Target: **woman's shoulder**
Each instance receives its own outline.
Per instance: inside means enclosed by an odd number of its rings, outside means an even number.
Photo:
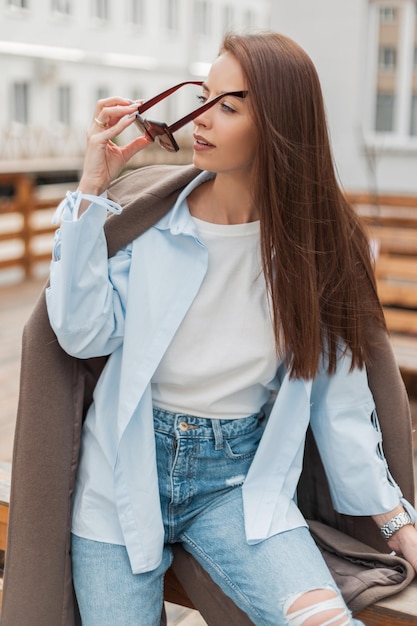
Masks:
[[[192,179],[200,173],[200,170],[191,165],[173,165],[163,164],[161,165],[153,165],[141,167],[124,174],[114,181],[109,187],[108,192],[109,197],[123,206],[138,198],[149,194],[159,197],[164,197],[188,184]]]
[[[109,217],[105,225],[105,231],[109,256],[113,256],[116,252],[138,237],[164,216],[172,206],[182,189],[199,174],[200,170],[192,166],[155,165],[141,168],[117,179],[108,190],[108,197],[122,206],[123,210],[121,215]]]

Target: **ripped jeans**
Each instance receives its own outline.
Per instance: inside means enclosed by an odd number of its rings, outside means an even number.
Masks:
[[[351,618],[328,569],[307,528],[302,527],[279,534],[255,545],[248,545],[245,538],[241,487],[263,432],[262,416],[256,415],[236,420],[213,420],[154,409],[154,418],[161,506],[165,529],[165,545],[162,562],[156,570],[143,574],[132,574],[124,546],[101,543],[73,536],[72,551],[74,583],[84,626],[159,626],[162,606],[163,576],[172,559],[170,543],[180,542],[190,552],[228,596],[246,613],[256,626],[301,626],[322,611],[323,619],[314,623],[345,626],[362,623]],[[332,590],[332,597],[324,604],[310,606],[306,611],[295,604],[300,595],[317,589]],[[337,619],[331,619],[336,610]]]

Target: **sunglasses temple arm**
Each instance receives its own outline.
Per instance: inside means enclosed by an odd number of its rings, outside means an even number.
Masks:
[[[240,91],[238,92],[234,92],[224,93],[219,95],[211,100],[207,102],[179,120],[168,127],[167,130],[172,133],[175,132],[194,119],[194,118],[203,113],[210,108],[227,95],[232,95],[236,97],[245,98],[248,92],[244,91]]]
[[[202,85],[202,81],[186,81],[168,89],[147,101],[141,105],[138,109],[139,114],[143,113],[150,108],[176,91],[182,87],[189,84],[198,85]]]
[[[246,98],[248,91],[229,91],[231,92],[222,93],[207,102],[193,111],[170,126],[169,125],[167,129],[170,133],[174,133],[181,128],[190,122],[199,115],[200,115],[209,109],[220,100],[226,96],[234,96],[237,98]]]
[[[171,133],[175,132],[181,128],[194,119],[194,118],[203,113],[214,105],[219,100],[225,96],[220,95],[201,106],[171,125],[167,128]]]

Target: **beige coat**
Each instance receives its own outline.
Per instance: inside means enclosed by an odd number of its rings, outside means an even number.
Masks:
[[[63,353],[50,327],[43,292],[24,330],[20,389],[13,464],[11,503],[1,626],[74,626],[80,622],[74,602],[69,551],[70,507],[78,456],[82,419],[91,400],[92,390],[106,359],[78,360]],[[305,455],[305,468],[300,483],[299,504],[304,516],[313,521],[312,529],[331,567],[339,558],[348,577],[338,581],[351,608],[358,610],[380,597],[398,591],[414,577],[411,568],[404,560],[389,556],[372,520],[339,515],[332,508],[325,477],[313,442],[309,437]],[[156,166],[140,169],[115,182],[110,189],[110,197],[125,207],[122,215],[108,218],[106,225],[109,256],[138,236],[163,216],[173,204],[178,194],[198,172],[193,166]],[[374,346],[372,363],[368,363],[369,381],[375,400],[383,434],[385,451],[391,471],[407,499],[412,502],[414,494],[410,416],[407,396],[386,333],[380,329],[372,328]],[[195,604],[199,607],[209,624],[216,626],[251,624],[210,581],[195,562],[180,550],[174,561],[174,569]],[[372,564],[394,567],[399,570],[388,586],[381,587],[378,576],[367,574],[381,571],[375,567],[358,569],[354,562],[358,555]],[[354,557],[353,561],[346,558],[349,554]]]

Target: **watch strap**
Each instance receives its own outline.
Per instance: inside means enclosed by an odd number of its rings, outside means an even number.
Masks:
[[[390,539],[395,533],[403,527],[407,525],[414,525],[410,516],[407,512],[402,512],[397,514],[380,528],[380,532],[383,538],[386,540]]]

